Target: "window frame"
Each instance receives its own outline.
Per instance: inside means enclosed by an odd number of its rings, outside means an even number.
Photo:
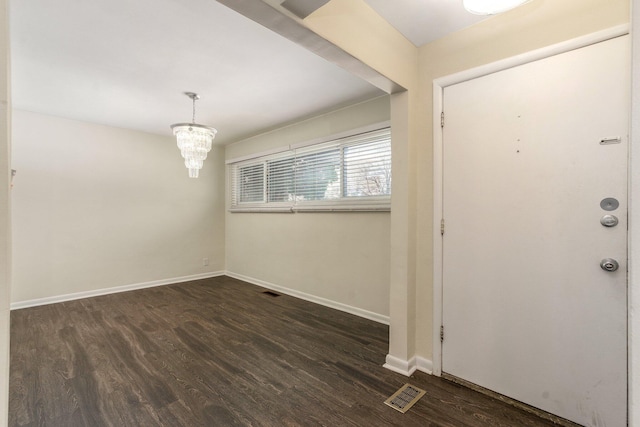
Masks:
[[[325,138],[291,145],[278,149],[239,158],[227,160],[229,207],[228,211],[233,213],[248,212],[322,212],[345,211],[377,211],[388,212],[391,208],[391,187],[388,188],[389,194],[372,196],[345,196],[344,148],[351,147],[367,143],[366,138],[375,138],[377,133],[386,132],[391,145],[391,130],[388,122],[383,122],[372,126]],[[331,199],[315,200],[296,200],[295,194],[293,200],[274,202],[269,201],[269,164],[288,159],[294,159],[312,154],[325,153],[339,148],[339,165],[337,170],[338,178],[339,197]],[[263,164],[263,199],[258,202],[242,202],[238,200],[240,193],[237,181],[241,168],[251,167],[258,164]],[[389,153],[389,167],[391,167],[391,147]]]

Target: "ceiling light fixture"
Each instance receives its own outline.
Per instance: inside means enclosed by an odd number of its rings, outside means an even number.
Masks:
[[[190,92],[185,92],[186,95],[193,100],[193,108],[192,123],[180,123],[171,125],[173,132],[177,139],[177,145],[181,152],[182,157],[185,159],[185,166],[189,169],[189,178],[197,178],[202,167],[203,163],[212,147],[212,142],[215,137],[217,130],[213,128],[195,123],[195,101],[201,98],[196,93]]]
[[[472,14],[481,15],[492,15],[502,13],[526,3],[531,0],[463,0],[464,8]]]

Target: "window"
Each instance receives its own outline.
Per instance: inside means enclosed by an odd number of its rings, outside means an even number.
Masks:
[[[389,210],[391,189],[391,152],[390,129],[386,128],[318,144],[304,145],[275,154],[230,163],[231,211],[265,211],[328,210]]]
[[[344,147],[344,195],[347,197],[360,197],[390,195],[391,191],[391,168],[390,141],[378,141],[380,140]]]
[[[294,177],[295,187],[295,200],[301,202],[319,200],[328,200],[335,199],[340,197],[339,186],[341,156],[339,148],[334,148],[300,156],[295,158],[295,173]]]
[[[241,203],[260,202],[264,200],[264,164],[256,164],[243,167],[239,171],[239,199]]]
[[[291,196],[294,192],[294,167],[295,165],[294,158],[286,158],[284,159],[267,162],[268,172],[267,176],[268,200],[269,203],[280,202],[287,202],[291,201]]]

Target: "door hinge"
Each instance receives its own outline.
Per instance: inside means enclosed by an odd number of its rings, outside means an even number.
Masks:
[[[440,226],[441,235],[444,235],[445,227],[445,220],[443,219],[441,219],[441,228]]]
[[[441,112],[441,128],[444,128],[444,119],[445,121],[444,116],[445,118],[444,112]]]
[[[440,341],[443,342],[444,340],[444,327],[445,326],[441,325],[440,330]]]

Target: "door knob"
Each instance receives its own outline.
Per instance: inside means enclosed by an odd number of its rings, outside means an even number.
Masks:
[[[600,265],[603,270],[611,272],[616,271],[619,267],[619,263],[614,259],[610,258],[606,258],[601,261]]]
[[[607,214],[602,217],[600,221],[603,226],[608,227],[614,227],[619,223],[618,218],[614,215],[609,215]]]

